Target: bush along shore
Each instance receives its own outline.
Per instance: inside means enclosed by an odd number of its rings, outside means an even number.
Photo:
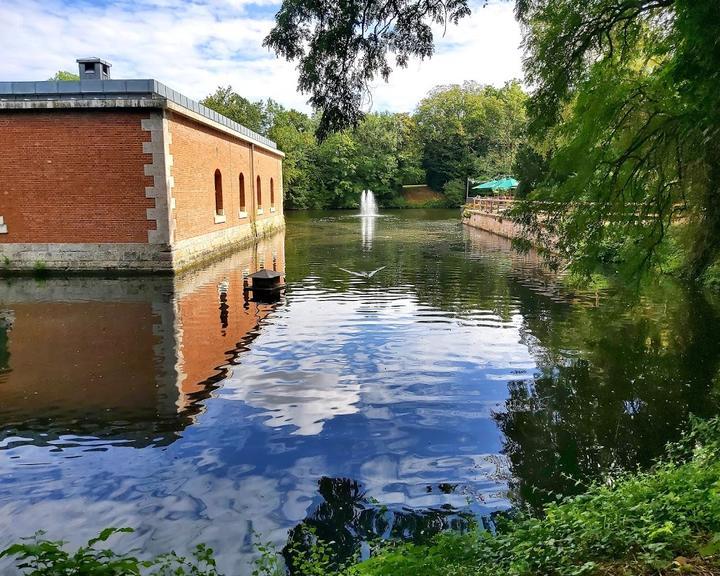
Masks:
[[[440,534],[424,545],[388,542],[378,546],[369,560],[347,566],[338,566],[325,543],[318,541],[313,549],[294,562],[294,572],[309,575],[376,576],[484,576],[541,575],[573,576],[583,574],[622,575],[679,574],[720,575],[720,417],[706,421],[693,421],[691,429],[681,441],[668,447],[667,455],[649,471],[630,473],[590,488],[585,494],[559,500],[547,506],[539,516],[513,515],[499,520],[496,534],[478,531]],[[130,529],[107,529],[96,539],[74,552],[65,552],[62,542],[45,541],[41,534],[7,548],[0,556],[15,558],[19,574],[35,576],[163,574],[207,576],[218,575],[210,548],[200,546],[190,560],[171,553],[152,560],[139,560],[133,556],[117,554],[103,546],[108,538],[117,532]],[[258,545],[260,556],[253,572],[255,576],[277,576],[286,572],[279,554],[270,545]]]
[[[606,484],[593,486],[585,494],[561,500],[546,507],[541,517],[514,517],[500,523],[497,533],[441,534],[428,546],[402,545],[388,548],[369,560],[357,566],[357,573],[365,575],[514,575],[545,574],[568,576],[582,574],[646,574],[671,573],[720,574],[720,418],[707,421],[695,421],[691,431],[677,444],[670,447],[667,456],[650,471],[627,474]]]

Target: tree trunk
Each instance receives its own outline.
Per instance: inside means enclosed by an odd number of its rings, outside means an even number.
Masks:
[[[689,256],[687,275],[691,280],[697,280],[717,260],[720,253],[720,144],[714,143],[707,146],[705,160],[707,171],[707,178],[698,204],[699,216],[693,224],[696,228],[693,237],[693,241]]]

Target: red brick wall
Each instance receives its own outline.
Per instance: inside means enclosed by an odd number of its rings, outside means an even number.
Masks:
[[[0,115],[0,213],[8,227],[8,234],[0,234],[0,243],[47,243],[51,242],[90,243],[148,243],[147,231],[155,228],[155,222],[147,220],[146,209],[154,206],[154,200],[145,198],[145,187],[153,185],[153,178],[144,176],[144,164],[152,162],[152,155],[143,153],[142,142],[150,140],[150,133],[141,129],[141,119],[149,117],[149,111],[123,110],[51,110],[47,111],[3,111]]]
[[[176,240],[182,240],[223,229],[246,224],[252,219],[263,219],[273,216],[269,210],[270,178],[275,182],[276,213],[281,213],[281,157],[256,148],[254,177],[250,164],[250,146],[247,142],[179,115],[168,112],[168,122],[171,135],[170,152],[173,158],[172,174],[174,181],[173,195],[175,199]],[[215,194],[214,173],[218,168],[222,175],[223,205],[226,222],[215,224]],[[255,179],[260,174],[262,184],[264,215],[257,217],[255,213]],[[244,174],[247,218],[239,218],[239,174]]]
[[[259,218],[268,217],[270,214],[269,208],[271,207],[270,180],[273,179],[274,193],[274,205],[276,209],[276,213],[282,213],[282,190],[281,163],[273,156],[256,149],[255,156],[255,167],[256,185],[258,174],[261,179],[261,184],[263,215]]]

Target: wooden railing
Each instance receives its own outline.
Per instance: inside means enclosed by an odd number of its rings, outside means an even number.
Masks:
[[[470,198],[465,208],[489,214],[500,215],[507,215],[519,201],[512,197],[503,196],[479,197]],[[618,217],[626,218],[633,217],[639,218],[643,221],[650,219],[660,218],[661,214],[647,210],[647,206],[639,203],[626,203],[622,209],[614,210],[605,208],[603,212],[605,218]],[[545,212],[552,213],[558,210],[567,211],[580,208],[593,208],[601,206],[594,202],[581,201],[570,203],[563,203],[547,201],[532,201],[528,203],[535,212]],[[685,211],[685,206],[678,203],[672,207],[672,215],[673,219],[681,218]]]
[[[505,196],[483,197],[477,197],[471,198],[466,207],[472,209],[480,211],[485,213],[502,215],[511,210],[515,202],[516,202],[514,198]]]

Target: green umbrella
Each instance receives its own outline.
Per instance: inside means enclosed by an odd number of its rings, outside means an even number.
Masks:
[[[502,178],[485,182],[473,187],[474,190],[508,190],[512,189],[517,188],[519,182],[513,178],[509,177]]]

